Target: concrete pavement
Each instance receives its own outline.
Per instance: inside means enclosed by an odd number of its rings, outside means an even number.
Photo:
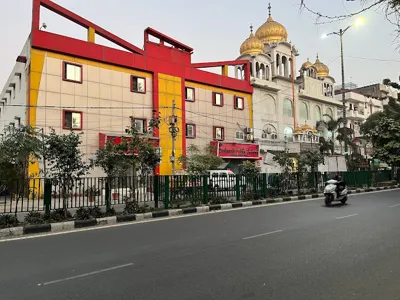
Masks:
[[[324,207],[323,200],[262,207],[256,209],[236,210],[176,219],[60,235],[0,243],[0,299],[39,299],[43,300],[88,299],[231,299],[294,299],[298,300],[309,299],[372,299],[392,300],[400,299],[400,240],[398,234],[400,227],[400,190],[378,193],[358,195],[350,198],[347,206]]]

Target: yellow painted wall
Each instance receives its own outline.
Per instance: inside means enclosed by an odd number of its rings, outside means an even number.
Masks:
[[[28,91],[29,95],[27,106],[28,105],[27,115],[28,125],[36,128],[36,110],[35,106],[37,105],[40,84],[42,76],[43,69],[45,58],[45,52],[32,49],[31,52],[30,72],[29,76],[30,76]],[[33,164],[29,164],[28,171],[28,177],[39,177],[39,164],[37,160]]]
[[[180,77],[176,77],[164,74],[158,74],[159,104],[161,116],[160,133],[160,145],[162,152],[162,160],[160,166],[160,175],[168,175],[172,174],[172,165],[170,161],[170,156],[172,152],[172,138],[169,132],[169,126],[168,118],[172,113],[172,104],[174,99],[176,105],[175,114],[178,118],[178,123],[175,125],[181,129],[175,140],[175,167],[176,171],[182,170],[182,166],[178,163],[178,159],[182,154],[182,140],[184,132],[182,128],[182,82]]]

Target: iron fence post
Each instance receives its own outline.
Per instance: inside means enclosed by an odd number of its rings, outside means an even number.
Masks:
[[[52,185],[50,180],[45,179],[44,188],[44,200],[45,214],[48,215],[50,214],[51,206],[51,201]]]
[[[155,208],[158,208],[159,201],[160,183],[160,177],[157,175],[152,178],[154,178],[153,183],[154,186],[153,187],[154,196]]]
[[[165,187],[164,191],[165,195],[164,202],[164,208],[167,209],[169,208],[169,195],[170,183],[169,176],[165,176]]]
[[[236,174],[235,177],[236,182],[235,187],[236,201],[240,201],[240,176],[242,175]]]
[[[262,175],[262,185],[263,197],[266,198],[268,197],[267,192],[267,175],[268,174],[264,173]]]
[[[105,186],[105,193],[106,207],[107,211],[111,209],[111,191],[109,182],[107,179]]]
[[[208,183],[207,181],[208,177],[207,175],[203,175],[202,177],[203,185],[203,204],[207,204],[208,200]]]

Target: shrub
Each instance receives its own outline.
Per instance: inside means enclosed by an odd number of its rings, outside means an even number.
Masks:
[[[90,213],[90,211],[86,208],[82,207],[78,209],[75,214],[75,219],[78,220],[86,220],[91,219],[93,218]]]
[[[96,206],[88,208],[88,211],[91,217],[92,216],[94,218],[100,218],[104,216],[104,214],[101,210],[100,207]]]
[[[13,227],[15,227],[19,225],[19,222],[16,216],[15,215],[7,214],[2,214],[4,215],[0,215],[0,229],[8,228]]]
[[[50,222],[60,222],[73,219],[72,218],[72,214],[67,210],[65,213],[65,211],[62,207],[51,212],[49,218]]]
[[[24,223],[32,225],[42,224],[47,223],[48,219],[48,218],[45,217],[45,215],[39,212],[35,211],[32,211],[27,214],[24,219]]]
[[[134,214],[138,212],[139,210],[139,206],[137,201],[129,199],[126,197],[125,196],[124,203],[125,201],[124,213],[127,214]]]
[[[241,199],[244,201],[251,201],[260,199],[260,197],[255,194],[251,191],[247,191],[249,192],[246,192],[241,195]]]
[[[221,204],[230,202],[228,200],[228,199],[222,196],[218,195],[212,195],[209,199],[210,204]]]
[[[115,216],[116,214],[116,212],[114,208],[112,207],[110,208],[108,208],[105,214],[105,216]]]

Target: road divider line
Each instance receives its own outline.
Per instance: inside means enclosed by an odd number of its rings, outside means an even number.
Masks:
[[[395,207],[400,206],[400,204],[395,204],[397,205],[388,206],[391,208]]]
[[[119,269],[128,267],[133,266],[133,263],[129,263],[127,264],[121,265],[109,268],[103,269],[96,271],[90,272],[75,276],[65,278],[52,281],[46,282],[42,284],[39,283],[38,286],[44,286],[58,283],[72,280],[90,276],[102,273]]]
[[[257,235],[246,237],[242,239],[245,240],[246,240],[255,238],[264,236],[273,234],[283,232],[283,230],[278,230],[270,232],[269,232]]]
[[[357,214],[351,214],[353,215],[349,215],[335,218],[337,219],[337,220],[351,217],[359,215]]]

